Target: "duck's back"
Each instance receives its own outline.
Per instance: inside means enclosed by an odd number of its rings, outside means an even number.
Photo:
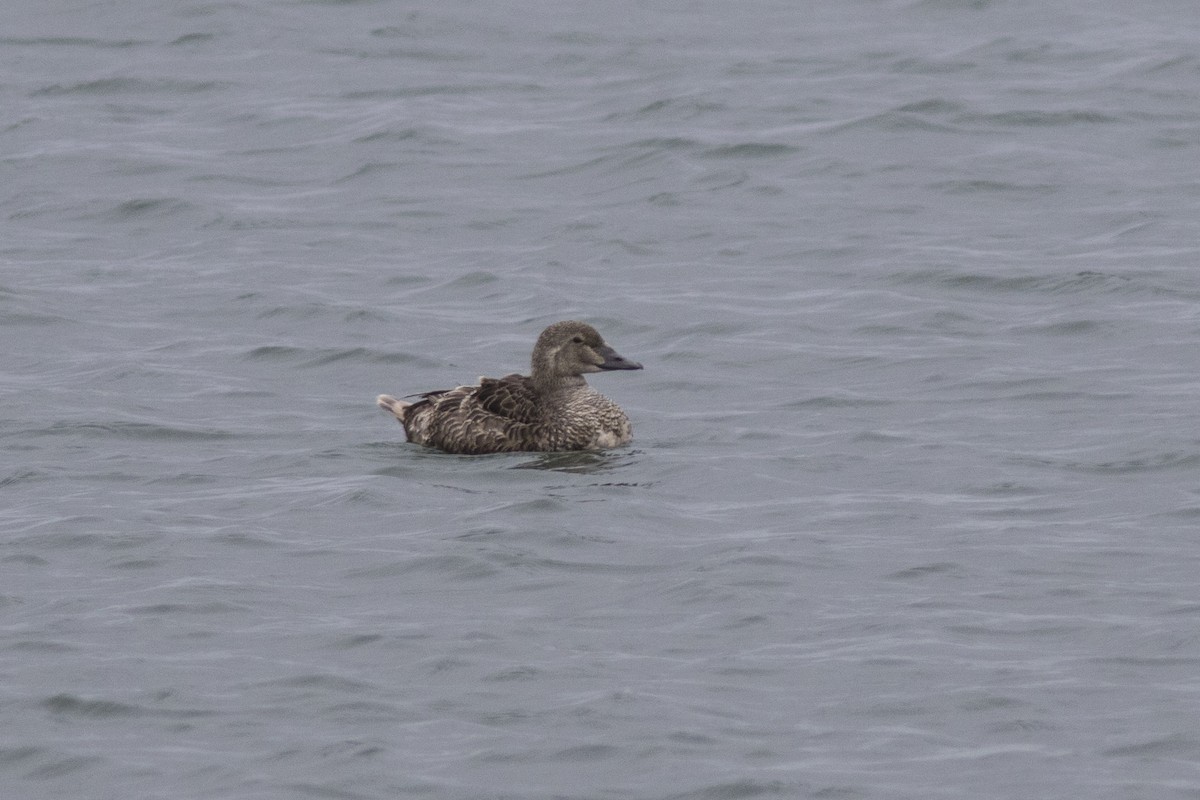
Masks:
[[[617,405],[586,385],[572,391],[547,394],[537,391],[529,377],[512,374],[499,379],[483,378],[478,386],[464,386],[423,395],[421,400],[404,409],[402,421],[410,441],[452,453],[475,454],[521,451],[557,451],[613,447],[628,442],[632,434],[628,418]]]

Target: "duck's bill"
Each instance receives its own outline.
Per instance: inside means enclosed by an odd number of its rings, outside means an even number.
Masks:
[[[642,364],[626,359],[610,347],[605,346],[598,349],[597,353],[605,358],[604,362],[599,365],[599,369],[604,370],[635,370],[643,368]]]

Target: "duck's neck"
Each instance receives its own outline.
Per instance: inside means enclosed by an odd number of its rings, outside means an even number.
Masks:
[[[532,381],[538,392],[546,396],[567,392],[573,392],[588,385],[582,375],[549,375],[535,368],[531,375]]]

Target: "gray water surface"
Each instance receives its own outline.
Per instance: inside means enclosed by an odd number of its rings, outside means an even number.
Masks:
[[[3,798],[693,800],[749,798],[1200,798],[1200,13],[1192,2],[857,0],[846,2],[143,2],[51,2],[8,8],[0,42],[0,790]],[[543,326],[572,317],[589,321],[645,371],[593,377],[634,419],[634,444],[607,453],[454,457],[410,446],[372,398],[423,391],[522,369]]]

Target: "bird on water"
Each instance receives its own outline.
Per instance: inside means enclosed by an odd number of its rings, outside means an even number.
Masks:
[[[510,374],[498,379],[482,377],[478,385],[420,393],[415,402],[405,402],[388,395],[379,395],[376,402],[403,425],[408,441],[456,454],[480,454],[521,451],[558,451],[603,449],[626,444],[632,439],[632,425],[622,408],[587,385],[583,374],[605,371],[643,369],[641,364],[620,356],[591,325],[575,321],[553,323],[542,332],[533,349],[530,375]]]

